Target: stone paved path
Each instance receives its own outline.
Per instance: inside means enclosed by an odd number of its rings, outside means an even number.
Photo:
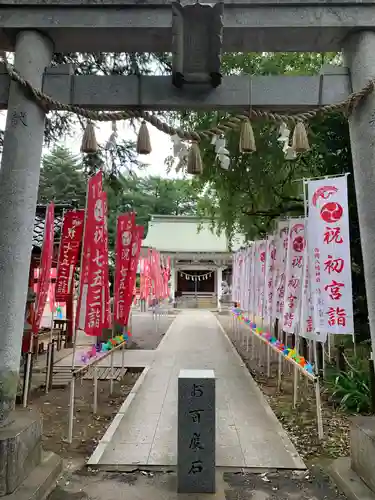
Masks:
[[[295,449],[215,317],[211,312],[195,310],[181,312],[176,318],[151,359],[149,369],[144,371],[143,382],[137,385],[119,412],[88,463],[109,470],[113,468],[127,470],[132,467],[170,467],[177,465],[177,379],[180,369],[213,369],[217,378],[216,400],[217,424],[217,466],[228,468],[281,468],[296,469],[305,467]]]

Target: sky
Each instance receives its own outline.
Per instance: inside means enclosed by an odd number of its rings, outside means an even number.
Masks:
[[[152,151],[150,155],[139,155],[138,158],[141,163],[147,164],[147,167],[141,170],[135,168],[135,173],[140,176],[149,175],[159,176],[171,178],[181,178],[183,174],[173,171],[168,174],[166,173],[165,158],[172,154],[172,141],[168,135],[160,131],[151,125],[147,124],[150,136]],[[128,140],[136,141],[139,124],[135,126],[136,130],[130,125],[129,121],[122,121],[118,123],[118,137]],[[78,126],[76,132],[72,137],[64,138],[60,143],[68,148],[74,153],[79,154],[83,132]],[[101,145],[105,145],[111,134],[111,122],[106,123],[99,123],[95,125],[97,141]],[[0,113],[0,127],[5,128],[6,110]],[[48,149],[44,149],[43,154],[48,153]]]

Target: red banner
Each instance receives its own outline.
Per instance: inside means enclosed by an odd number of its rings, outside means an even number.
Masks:
[[[150,250],[150,256],[151,276],[153,284],[153,294],[154,298],[159,299],[163,297],[163,292],[164,284],[163,280],[162,273],[160,258],[160,254],[155,250]]]
[[[35,313],[32,328],[33,333],[37,333],[39,329],[47,299],[50,281],[50,277],[52,261],[54,238],[54,204],[50,203],[47,208],[45,221],[44,238],[41,255],[39,280],[37,288]]]
[[[131,252],[133,233],[135,226],[135,213],[128,213],[119,216],[117,220],[116,249],[115,285],[114,294],[114,318],[117,323],[125,325],[125,299],[128,295],[128,291],[129,281],[128,277],[131,257]]]
[[[129,317],[131,305],[133,301],[133,295],[134,287],[136,280],[136,275],[139,259],[140,252],[144,231],[144,226],[135,226],[133,233],[131,248],[131,254],[129,270],[129,283],[127,288],[128,292],[125,301],[124,310],[125,308],[125,321],[124,325],[127,325]]]
[[[112,324],[111,318],[110,301],[109,276],[109,268],[108,245],[108,211],[107,194],[103,191],[104,203],[104,267],[104,301],[105,299],[104,311],[103,328],[110,328]]]
[[[84,210],[79,210],[75,211],[69,211],[65,213],[63,223],[57,270],[57,275],[55,293],[55,300],[59,302],[65,302],[71,294],[73,290],[74,276],[79,256],[79,250],[83,234],[84,218]]]
[[[88,186],[86,220],[84,232],[82,268],[81,272],[80,291],[77,313],[77,328],[85,331],[86,334],[92,336],[101,336],[103,327],[108,323],[106,319],[106,301],[108,282],[108,269],[106,272],[106,263],[108,263],[108,247],[105,236],[106,230],[106,194],[102,190],[102,172],[100,172],[89,179]]]

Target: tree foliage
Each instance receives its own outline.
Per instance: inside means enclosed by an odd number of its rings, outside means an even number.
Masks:
[[[204,167],[203,175],[195,180],[196,188],[201,194],[198,203],[199,213],[211,216],[213,224],[230,235],[237,231],[243,232],[249,239],[259,238],[272,229],[276,220],[281,216],[296,216],[304,214],[302,178],[353,173],[348,125],[344,116],[340,114],[318,116],[309,123],[309,134],[311,151],[298,156],[296,160],[285,161],[278,138],[278,124],[256,121],[253,125],[257,146],[256,153],[240,155],[238,151],[239,133],[233,131],[226,134],[227,148],[230,152],[231,166],[228,171],[222,170],[216,160],[213,147],[208,143],[202,145]],[[276,74],[314,74],[318,72],[323,62],[334,62],[340,58],[334,54],[321,55],[317,54],[274,54],[231,54],[224,57],[223,65],[227,73],[244,73],[265,75]],[[367,308],[358,218],[353,175],[349,175],[348,181],[354,310],[357,331],[362,339],[368,336]],[[207,128],[215,124],[217,120],[226,117],[213,113],[195,113],[184,118],[185,123],[192,128]]]
[[[302,183],[295,181],[315,174],[315,166],[309,159],[314,153],[309,156],[301,156],[296,160],[286,161],[278,137],[279,123],[271,123],[258,120],[253,125],[258,150],[251,154],[240,154],[238,150],[239,131],[226,132],[227,148],[230,152],[231,166],[228,171],[222,170],[215,158],[214,148],[207,142],[203,144],[203,160],[205,167],[203,175],[195,181],[197,189],[203,194],[199,202],[199,213],[211,216],[214,223],[221,229],[226,231],[229,236],[236,231],[242,232],[250,239],[263,235],[273,227],[274,220],[281,215],[303,215]],[[244,54],[226,54],[222,62],[226,74],[272,75],[279,74],[313,74],[318,72],[323,62],[334,61],[337,56],[333,54],[275,53],[260,54],[256,53]],[[184,124],[190,128],[204,129],[212,126],[219,121],[225,119],[225,114],[215,113],[195,113],[184,117]]]
[[[43,157],[40,177],[38,199],[39,203],[47,203],[53,200],[56,203],[72,203],[80,207],[85,207],[86,185],[86,178],[81,158],[72,154],[69,150],[58,145],[51,153],[47,154]]]
[[[67,54],[55,53],[51,65],[55,66],[61,64],[72,64],[76,75],[94,74],[99,75],[124,75],[139,74],[144,75],[156,72],[165,73],[172,71],[168,55],[158,54],[151,54],[101,53],[73,53]],[[64,138],[75,137],[80,131],[83,133],[86,124],[85,120],[78,117],[72,113],[51,111],[46,117],[44,140],[44,146],[51,149]],[[106,170],[115,174],[122,169],[131,170],[133,166],[139,166],[135,151],[135,146],[134,142],[122,140],[120,136],[108,149],[106,144],[99,144],[100,154],[106,158],[105,166]],[[4,131],[0,129],[0,152],[2,151]]]
[[[140,177],[130,173],[126,175],[106,171],[104,175],[104,186],[108,196],[110,245],[113,245],[117,215],[133,209],[137,214],[137,223],[145,226],[146,232],[148,223],[152,214],[167,215],[187,215],[196,213],[196,203],[197,197],[195,188],[190,180],[161,178],[156,176]],[[50,153],[44,156],[42,163],[39,190],[39,202],[46,203],[52,200],[56,203],[71,203],[81,208],[85,206],[86,189],[88,176],[96,171],[102,160],[100,154],[90,158],[90,162],[87,165],[87,158],[73,155],[68,149],[58,146]]]

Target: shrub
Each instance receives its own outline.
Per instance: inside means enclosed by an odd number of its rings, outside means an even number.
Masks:
[[[354,366],[350,365],[347,372],[338,372],[332,381],[331,384],[333,392],[332,397],[340,406],[342,408],[350,412],[363,413],[369,412],[370,408],[370,399],[369,374],[367,370],[363,368],[358,368]]]

